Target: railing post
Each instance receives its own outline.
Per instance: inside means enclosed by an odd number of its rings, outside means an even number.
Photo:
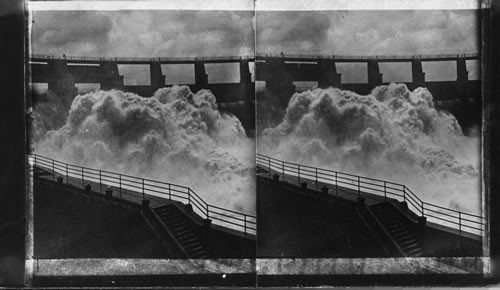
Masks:
[[[82,168],[81,172],[82,184],[82,188],[84,185],[84,169],[82,166],[81,170]]]
[[[171,200],[171,185],[169,182],[168,187],[169,200]]]
[[[192,189],[188,188],[188,204],[191,204],[191,190]]]
[[[336,170],[335,172],[335,190],[337,196],[338,194],[338,175]]]
[[[403,198],[405,202],[406,200],[406,186],[403,185]]]
[[[318,168],[315,168],[315,177],[316,187],[318,187]]]
[[[206,215],[208,220],[210,218],[209,214],[210,210],[209,212],[209,206],[210,205],[206,204]]]
[[[142,193],[143,197],[142,197],[144,201],[145,197],[144,182],[144,178],[142,178]]]
[[[52,160],[52,170],[53,180],[55,180],[55,171],[54,160]]]
[[[422,216],[425,216],[424,211],[424,204],[425,203],[421,202],[421,212]]]
[[[300,185],[300,164],[296,165],[298,166],[298,172],[297,170],[298,174],[298,182]]]
[[[268,165],[269,171],[268,169],[269,174],[268,174],[270,178],[271,176],[271,159],[272,158],[268,157]]]
[[[37,163],[37,156],[35,153],[34,158],[34,164],[36,167]]]
[[[385,201],[387,198],[386,183],[386,181],[384,181],[384,197]]]
[[[461,249],[461,212],[457,212],[459,213],[459,249]]]
[[[247,223],[246,214],[244,214],[244,230],[245,236],[247,233]]]
[[[70,183],[69,182],[69,176],[68,169],[68,165],[67,163],[65,167],[66,173],[66,184]]]
[[[284,182],[285,180],[285,163],[286,162],[282,161],[282,176]]]
[[[119,185],[120,199],[122,196],[122,187],[121,174],[119,174]]]
[[[358,196],[362,195],[361,194],[360,185],[360,176],[357,177],[358,181]]]
[[[101,170],[99,170],[99,177],[100,191],[102,194],[102,178],[101,173],[102,175]]]

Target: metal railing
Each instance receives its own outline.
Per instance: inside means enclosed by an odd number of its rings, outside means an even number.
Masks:
[[[420,216],[426,217],[428,221],[436,223],[452,228],[457,229],[461,235],[463,231],[479,235],[482,235],[484,231],[485,219],[481,216],[463,212],[441,206],[423,201],[405,185],[392,182],[325,169],[294,163],[284,161],[260,154],[257,154],[257,165],[268,169],[269,178],[276,173],[281,180],[285,181],[287,177],[292,180],[296,178],[297,183],[312,181],[315,183],[316,187],[329,185],[336,195],[341,191],[361,196],[368,194],[372,194],[385,197],[384,199],[390,198],[405,202],[410,210]]]
[[[358,60],[362,61],[367,60],[399,60],[406,61],[415,59],[420,60],[437,60],[442,59],[447,60],[460,58],[473,59],[480,59],[479,53],[444,54],[412,55],[372,55],[368,56],[360,55],[316,55],[294,54],[280,54],[258,53],[254,55],[230,56],[208,56],[186,57],[108,57],[86,56],[72,56],[56,55],[34,54],[29,57],[33,61],[56,60],[63,60],[89,62],[99,62],[103,61],[120,62],[184,62],[207,61],[236,61],[243,59],[252,61],[256,59],[261,60],[272,58],[278,58],[316,61],[321,59],[350,60]]]
[[[380,60],[407,60],[418,59],[422,60],[431,59],[449,59],[458,58],[479,59],[479,53],[446,54],[440,54],[418,55],[373,55],[369,56],[361,55],[316,55],[294,54],[280,54],[258,53],[254,56],[257,60],[261,59],[272,58],[297,59],[308,59],[312,60],[325,59],[348,60],[369,60],[373,59]]]
[[[168,62],[170,61],[174,62],[178,62],[213,61],[237,61],[241,59],[251,60],[255,59],[253,55],[231,56],[213,56],[191,57],[107,57],[85,56],[75,56],[53,55],[38,54],[34,54],[29,56],[32,61],[55,60],[84,61],[97,62],[105,61],[118,62]]]
[[[211,219],[214,224],[240,231],[246,234],[256,235],[256,216],[227,209],[207,203],[195,192],[190,188],[185,186],[113,172],[69,164],[39,155],[33,154],[27,156],[32,161],[34,166],[42,168],[51,173],[54,181],[61,178],[60,182],[84,187],[91,183],[99,187],[91,190],[103,193],[108,189],[116,190],[120,198],[127,196],[144,200],[150,198],[157,198],[177,201],[189,204],[197,214],[203,218]]]

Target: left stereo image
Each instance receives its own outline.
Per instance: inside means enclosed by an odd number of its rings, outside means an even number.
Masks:
[[[194,285],[213,276],[216,285],[254,285],[256,240],[255,189],[254,88],[253,11],[120,10],[116,11],[91,10],[59,11],[30,11],[30,52],[27,64],[30,75],[30,95],[32,103],[32,153],[29,157],[33,176],[33,281],[35,285],[55,285],[59,282],[77,281],[71,285],[82,285],[79,281],[101,285],[117,285],[118,277],[128,276],[141,285],[166,285]],[[199,275],[204,279],[186,279],[185,274]]]

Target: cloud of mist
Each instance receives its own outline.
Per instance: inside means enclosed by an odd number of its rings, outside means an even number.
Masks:
[[[35,145],[37,154],[74,164],[170,182],[190,187],[209,203],[220,206],[249,213],[255,213],[254,153],[255,149],[254,141],[248,138],[239,120],[235,117],[218,111],[214,95],[209,90],[201,90],[193,94],[187,86],[174,86],[158,90],[152,98],[145,98],[138,95],[115,90],[107,91],[97,91],[75,97],[63,125],[40,135]],[[34,107],[39,116],[34,123],[47,124],[55,116],[51,113],[55,108]]]
[[[278,125],[258,130],[261,134],[257,140],[258,152],[280,159],[405,184],[425,201],[474,213],[480,213],[479,138],[464,135],[455,117],[448,113],[439,111],[434,106],[433,97],[426,88],[418,88],[411,92],[403,83],[376,87],[371,94],[365,96],[349,91],[331,88],[327,89],[316,89],[295,94],[291,97],[282,120]]]

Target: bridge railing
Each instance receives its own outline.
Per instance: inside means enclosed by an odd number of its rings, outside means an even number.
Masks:
[[[371,194],[406,202],[408,209],[420,216],[426,217],[428,221],[436,223],[458,230],[460,235],[464,232],[467,232],[483,236],[485,221],[481,216],[459,211],[423,201],[412,191],[405,185],[392,182],[316,167],[284,161],[260,154],[257,154],[257,165],[268,170],[269,178],[277,174],[282,181],[297,181],[297,183],[308,182],[313,182],[316,187],[327,187],[336,194],[342,191],[361,197],[367,194]]]
[[[294,54],[275,54],[257,53],[255,57],[258,61],[259,59],[272,58],[299,59],[308,59],[312,60],[325,59],[350,60],[354,59],[363,60],[369,60],[373,59],[380,60],[388,60],[399,59],[403,60],[422,59],[437,59],[441,58],[445,59],[456,58],[479,58],[479,53],[446,54],[440,54],[418,55],[375,55],[371,56],[353,55],[316,55]]]
[[[458,58],[479,59],[479,53],[447,54],[410,55],[375,55],[371,56],[353,55],[317,55],[295,54],[276,54],[258,53],[254,55],[230,56],[208,56],[186,57],[100,57],[78,56],[52,55],[36,54],[30,56],[30,60],[62,60],[92,62],[110,61],[119,62],[171,62],[193,62],[197,60],[202,61],[237,61],[241,59],[256,60],[262,60],[268,58],[278,58],[308,60],[316,61],[323,59],[350,60],[406,60],[419,59],[423,60],[430,59],[451,59]]]
[[[41,168],[52,174],[52,180],[83,187],[91,186],[92,191],[103,193],[110,189],[121,198],[136,201],[148,199],[163,200],[171,200],[186,203],[191,205],[194,212],[203,218],[212,220],[214,224],[239,231],[245,234],[256,235],[256,216],[232,210],[209,204],[202,199],[195,191],[188,187],[171,183],[127,175],[104,170],[100,170],[66,163],[42,156],[34,154],[28,156],[35,166]]]
[[[203,61],[223,61],[232,60],[236,61],[242,59],[254,59],[254,55],[234,56],[214,56],[192,57],[100,57],[78,56],[50,55],[38,54],[34,54],[30,56],[30,59],[35,60],[59,60],[82,61],[99,62],[103,61],[126,62],[156,62],[154,61],[163,62],[173,61],[175,62],[180,61],[180,62],[184,61],[189,62],[198,60]]]

